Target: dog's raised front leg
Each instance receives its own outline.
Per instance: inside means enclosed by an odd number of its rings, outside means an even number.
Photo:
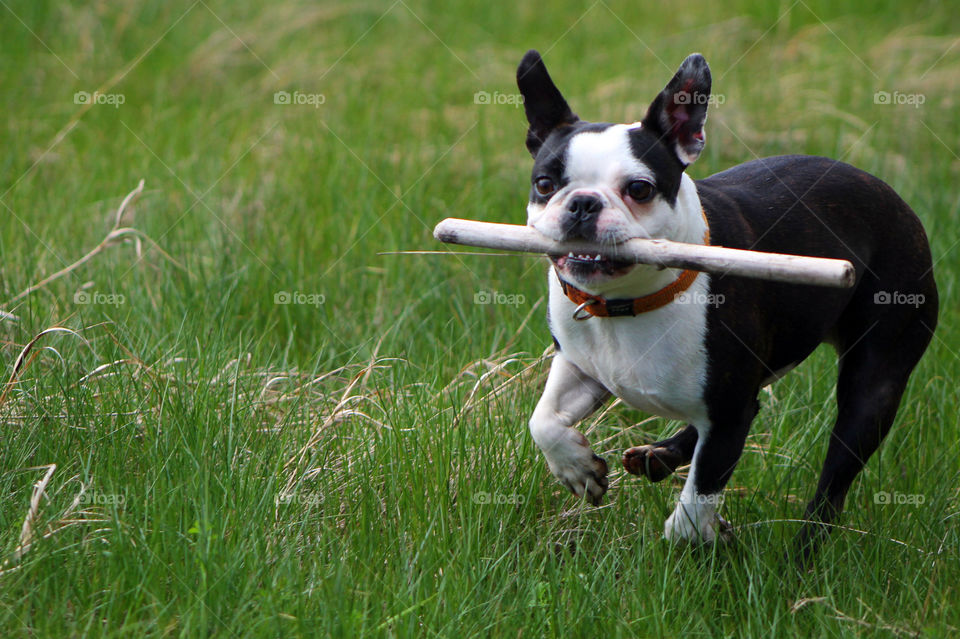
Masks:
[[[596,506],[608,487],[606,462],[593,453],[586,438],[572,426],[594,412],[610,394],[600,383],[586,375],[566,359],[562,353],[557,353],[553,359],[544,391],[528,424],[534,440],[543,453],[551,471],[558,480],[579,497],[585,497]]]

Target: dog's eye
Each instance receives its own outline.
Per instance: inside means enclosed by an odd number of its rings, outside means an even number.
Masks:
[[[636,180],[629,183],[626,188],[626,192],[631,198],[637,202],[645,202],[650,200],[655,194],[655,189],[652,183],[645,180]]]
[[[556,190],[556,186],[553,180],[548,177],[540,177],[535,180],[534,185],[536,190],[540,195],[545,196],[552,194]]]

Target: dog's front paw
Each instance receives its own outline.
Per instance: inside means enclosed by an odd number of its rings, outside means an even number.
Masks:
[[[632,474],[645,476],[653,482],[659,482],[674,472],[676,468],[686,462],[677,451],[662,446],[644,445],[631,448],[625,451],[622,460],[625,469]]]
[[[608,465],[604,459],[594,454],[585,438],[577,430],[570,429],[562,445],[551,447],[545,454],[551,472],[559,481],[578,497],[584,497],[594,505],[599,504],[608,487]]]
[[[591,452],[589,461],[579,463],[575,465],[550,465],[551,471],[559,481],[578,497],[585,497],[593,505],[599,505],[603,496],[608,488],[608,466],[605,460]]]
[[[712,506],[678,503],[675,510],[665,522],[664,531],[665,538],[674,542],[687,542],[695,544],[705,543],[711,544],[717,541],[731,541],[733,537],[732,526],[717,514]]]

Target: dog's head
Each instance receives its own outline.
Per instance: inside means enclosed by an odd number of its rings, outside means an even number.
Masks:
[[[678,239],[690,211],[678,211],[678,196],[685,168],[696,160],[704,146],[704,126],[712,79],[705,59],[699,54],[690,55],[650,106],[642,122],[631,124],[588,123],[577,118],[551,79],[538,52],[531,50],[523,57],[516,74],[529,124],[526,145],[534,159],[527,223],[546,236],[559,241],[582,240],[608,246],[633,238]],[[602,254],[587,256],[552,256],[560,275],[572,282],[596,287],[640,268]]]

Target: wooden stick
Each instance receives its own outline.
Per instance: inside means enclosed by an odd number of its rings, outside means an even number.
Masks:
[[[434,237],[442,242],[495,249],[560,256],[572,253],[576,255],[600,255],[622,261],[665,267],[680,268],[797,284],[805,284],[844,288],[852,287],[856,280],[856,271],[848,260],[791,255],[682,243],[659,239],[631,239],[615,245],[601,246],[585,242],[558,242],[544,236],[529,226],[489,223],[448,217],[439,223],[434,230]]]

